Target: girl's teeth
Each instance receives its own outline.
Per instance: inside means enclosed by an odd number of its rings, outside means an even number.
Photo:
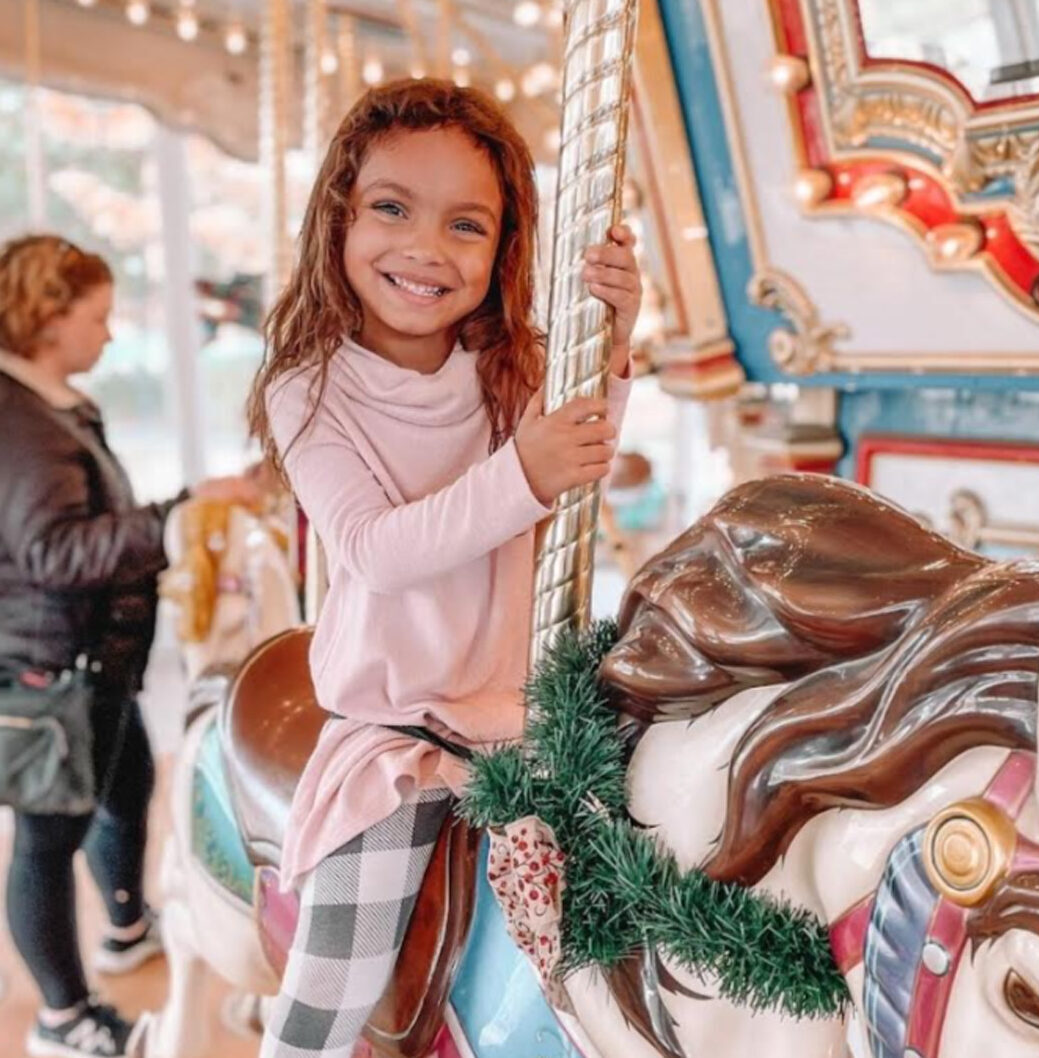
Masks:
[[[391,276],[392,282],[401,288],[413,293],[428,297],[438,296],[444,288],[426,286],[414,283],[397,276]]]

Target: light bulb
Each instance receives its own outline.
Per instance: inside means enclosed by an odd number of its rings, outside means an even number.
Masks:
[[[466,66],[470,64],[471,60],[471,53],[464,47],[456,47],[451,54],[453,64],[457,66]]]
[[[326,47],[322,51],[319,62],[319,66],[322,74],[329,75],[336,73],[339,67],[339,61],[336,51],[330,47]]]
[[[452,80],[459,86],[464,88],[469,86],[471,82],[469,67],[461,66],[455,66],[453,70]]]
[[[548,150],[553,152],[557,152],[561,145],[561,132],[559,128],[552,128],[545,134],[544,141],[545,145]]]
[[[557,83],[557,74],[555,69],[549,62],[539,62],[530,67],[523,75],[521,79],[521,88],[524,94],[529,97],[535,97],[555,87]]]
[[[150,7],[147,0],[129,0],[125,9],[125,13],[128,20],[135,26],[143,26],[148,20],[150,16]]]
[[[513,9],[513,19],[516,24],[525,27],[532,27],[540,21],[542,13],[540,5],[534,0],[520,0]]]
[[[410,70],[410,76],[414,79],[423,79],[426,75],[425,68],[420,64],[415,63]]]
[[[197,16],[191,9],[183,9],[178,12],[176,20],[176,32],[178,36],[182,41],[189,42],[193,41],[197,38],[199,31],[199,24]]]
[[[232,55],[241,55],[246,51],[248,42],[245,30],[241,23],[230,23],[226,30],[224,38],[224,44],[228,53]]]
[[[370,57],[365,60],[362,70],[362,78],[367,85],[372,86],[379,84],[382,80],[384,75],[383,65],[377,57]]]
[[[514,82],[508,78],[502,78],[496,82],[494,90],[496,96],[501,102],[508,103],[516,96],[516,87]]]
[[[80,6],[86,8],[90,8],[96,6],[97,0],[77,0]]]

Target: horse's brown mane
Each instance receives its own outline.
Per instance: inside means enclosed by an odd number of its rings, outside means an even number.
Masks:
[[[738,488],[637,575],[621,608],[621,640],[604,664],[603,675],[619,694],[621,707],[644,721],[699,715],[741,688],[795,680],[742,737],[732,758],[726,826],[706,869],[715,878],[752,884],[765,875],[810,817],[835,806],[892,806],[911,794],[954,757],[977,744],[1035,749],[1037,689],[1039,685],[1039,567],[996,565],[951,544],[899,509],[848,483],[812,476],[782,476]]]

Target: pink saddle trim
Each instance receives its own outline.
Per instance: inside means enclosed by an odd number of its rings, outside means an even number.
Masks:
[[[273,868],[265,866],[257,869],[257,889],[256,906],[261,945],[267,960],[279,977],[283,975],[299,917],[299,904],[296,892],[282,893],[279,887],[278,872]]]

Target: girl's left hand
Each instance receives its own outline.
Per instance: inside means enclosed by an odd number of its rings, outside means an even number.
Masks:
[[[610,243],[591,247],[586,252],[582,278],[588,283],[591,293],[614,309],[610,371],[619,376],[625,373],[630,353],[630,341],[640,307],[642,291],[640,275],[634,252],[635,236],[627,225],[617,225],[609,230]]]

